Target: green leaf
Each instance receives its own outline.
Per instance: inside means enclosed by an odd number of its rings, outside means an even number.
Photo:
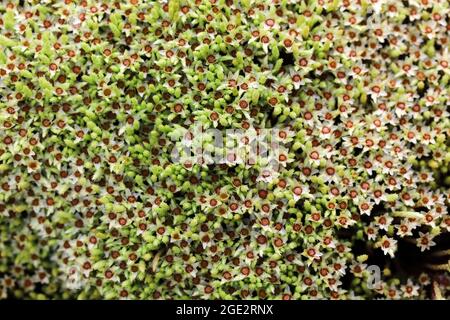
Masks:
[[[111,31],[117,39],[118,38],[121,36],[121,30],[113,23],[109,23],[109,28],[110,26]]]
[[[17,44],[16,43],[14,40],[10,39],[5,36],[0,34],[0,45],[4,47],[13,47]]]
[[[12,10],[7,10],[4,16],[4,24],[5,28],[9,30],[13,30],[15,25],[15,20],[14,11]]]
[[[18,92],[22,93],[25,97],[31,97],[33,96],[33,92],[23,83],[21,82],[17,82],[16,84],[16,88]]]
[[[39,85],[42,89],[53,90],[53,85],[44,77],[39,77],[38,79]]]
[[[176,22],[177,21],[179,17],[180,5],[178,0],[170,0],[169,3],[169,11],[168,9],[169,16],[172,20],[172,21]]]

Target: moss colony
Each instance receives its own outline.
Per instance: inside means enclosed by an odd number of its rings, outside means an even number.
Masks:
[[[0,13],[0,298],[160,299],[375,299],[444,299],[450,297],[450,217],[448,210],[450,196],[449,89],[449,2],[443,0],[277,1],[194,0],[161,2],[135,0],[115,2],[59,0],[2,2]],[[238,155],[217,146],[216,152],[226,151],[226,162],[216,162],[199,149],[212,149],[211,136],[198,142],[191,129],[200,124],[205,129],[238,129],[245,134],[239,141],[239,154],[249,155],[247,147],[261,131],[279,129],[277,157],[271,152],[257,161],[237,162]],[[182,135],[185,146],[194,146],[194,157],[172,160]],[[270,141],[257,148],[277,149]],[[278,164],[269,170],[266,163]]]

